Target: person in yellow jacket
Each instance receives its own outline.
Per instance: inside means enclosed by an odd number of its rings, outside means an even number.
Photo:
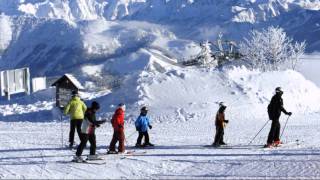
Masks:
[[[71,119],[70,123],[69,142],[69,147],[72,148],[74,143],[74,139],[75,129],[77,129],[78,136],[81,141],[81,125],[84,118],[84,114],[85,114],[87,108],[85,104],[80,98],[77,91],[72,91],[72,97],[71,99],[67,105],[64,110],[64,114],[66,115],[70,115],[70,119]]]

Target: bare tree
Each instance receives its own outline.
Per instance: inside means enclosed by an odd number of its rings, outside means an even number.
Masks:
[[[301,43],[299,43],[295,42],[295,43],[291,45],[291,66],[292,64],[291,68],[294,70],[295,70],[297,65],[299,61],[299,60],[304,53],[306,46],[306,42],[304,41]]]

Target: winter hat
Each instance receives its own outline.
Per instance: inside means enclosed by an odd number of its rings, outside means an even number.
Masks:
[[[219,107],[226,107],[224,108],[228,107],[223,103],[225,102],[220,102],[219,105]]]
[[[283,93],[282,88],[281,87],[277,87],[275,90],[276,93]]]
[[[97,110],[100,109],[100,106],[98,102],[94,101],[91,103],[91,106],[92,108]]]
[[[78,90],[73,90],[72,92],[72,96],[76,96],[79,95]]]
[[[144,112],[148,111],[148,108],[145,106],[143,106],[140,110],[142,111],[140,112]]]
[[[118,106],[118,107],[123,109],[124,112],[126,109],[126,105],[124,103],[120,103]]]

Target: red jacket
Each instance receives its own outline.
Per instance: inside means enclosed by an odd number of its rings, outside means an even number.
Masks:
[[[114,131],[124,130],[124,112],[122,108],[118,108],[115,112],[112,118],[112,125],[114,129]]]

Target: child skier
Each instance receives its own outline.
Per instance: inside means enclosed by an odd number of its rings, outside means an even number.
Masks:
[[[149,142],[149,139],[148,128],[152,129],[152,127],[150,124],[149,116],[148,118],[147,116],[148,110],[146,106],[145,106],[143,107],[142,107],[140,111],[141,111],[139,116],[135,122],[136,129],[139,133],[139,135],[137,139],[136,146],[137,147],[143,147],[150,146],[154,146],[153,144]],[[145,140],[144,138],[144,144],[141,144],[142,139],[144,136]]]
[[[100,106],[96,101],[92,102],[91,107],[86,110],[85,114],[85,118],[82,124],[81,129],[81,142],[77,149],[76,154],[73,161],[78,162],[82,162],[84,161],[81,157],[83,150],[85,147],[88,140],[89,140],[90,144],[90,154],[87,158],[87,160],[93,160],[98,159],[97,155],[95,154],[96,150],[96,143],[95,128],[101,126],[99,125],[107,121],[105,120],[101,121],[97,121],[96,118],[96,112],[99,110]]]
[[[225,119],[225,111],[226,107],[221,101],[219,104],[219,109],[216,115],[215,122],[216,129],[216,133],[214,141],[213,146],[218,147],[221,145],[225,145],[227,144],[223,141],[224,129],[225,123],[227,123],[230,121],[226,120]]]
[[[126,107],[125,104],[121,103],[120,103],[113,116],[111,121],[114,131],[112,139],[110,143],[108,154],[125,153],[125,147],[124,143],[125,139],[124,128],[124,123],[125,111]],[[119,141],[118,152],[115,150],[115,146],[118,141]]]
[[[287,115],[291,116],[292,114],[292,112],[288,112],[284,109],[283,104],[283,100],[282,98],[283,92],[280,86],[275,89],[275,94],[272,98],[270,103],[268,106],[268,111],[269,119],[272,120],[271,128],[269,133],[267,143],[264,147],[267,148],[274,146],[279,146],[277,145],[281,144],[280,137],[280,124],[279,119],[281,115],[281,112],[285,113]]]

